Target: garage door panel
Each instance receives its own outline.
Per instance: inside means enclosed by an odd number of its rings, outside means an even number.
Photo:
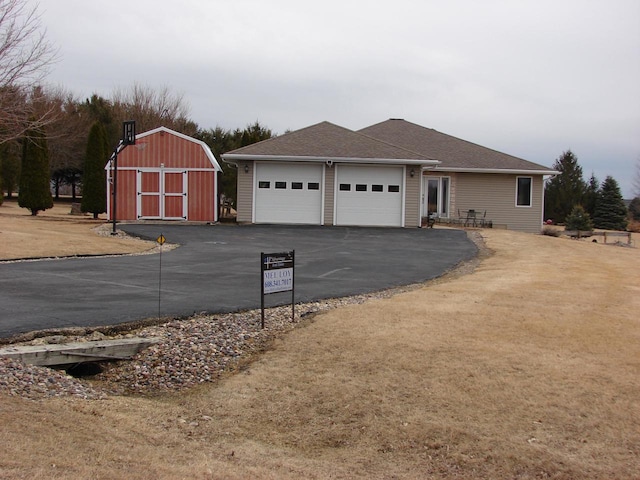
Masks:
[[[270,164],[257,164],[256,169],[256,188],[255,221],[259,223],[289,223],[318,225],[322,223],[322,194],[321,190],[322,178],[322,165]]]
[[[402,226],[403,180],[403,167],[355,166],[339,166],[337,171],[336,208],[336,225],[385,226]]]

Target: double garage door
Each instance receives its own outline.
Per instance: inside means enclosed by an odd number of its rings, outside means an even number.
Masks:
[[[187,220],[187,183],[188,179],[186,171],[171,171],[167,170],[145,171],[138,170],[137,175],[137,218],[141,220],[146,219]]]
[[[334,198],[334,225],[371,226],[403,226],[403,206],[404,196],[403,167],[334,165],[335,173]],[[255,223],[320,224],[328,223],[323,220],[323,212],[325,185],[323,164],[265,164],[257,163],[255,169]]]

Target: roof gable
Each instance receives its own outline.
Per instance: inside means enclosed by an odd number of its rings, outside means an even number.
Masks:
[[[145,139],[150,142],[153,137],[158,135],[162,136],[166,134],[181,140],[188,142],[201,149],[205,156],[207,163],[217,171],[223,171],[210,148],[205,142],[173,130],[163,126],[156,128],[136,135],[136,144],[139,148],[144,145]],[[154,155],[167,155],[172,156],[171,150],[161,152],[157,151]],[[124,155],[132,151],[127,149],[120,155]],[[166,145],[162,145],[162,149],[166,149]],[[156,146],[160,149],[160,143]],[[141,151],[138,155],[144,155]],[[185,153],[184,148],[181,153]],[[159,156],[164,161],[165,159]],[[166,142],[161,143],[165,144]]]
[[[328,159],[333,158],[356,159],[416,160],[422,163],[435,163],[427,157],[419,153],[392,144],[336,125],[329,122],[323,122],[237,149],[223,154],[223,159],[237,159],[259,157],[273,158],[278,157],[306,157],[314,159]]]
[[[420,153],[424,155],[442,161],[435,169],[442,170],[499,170],[547,172],[552,175],[553,170],[535,163],[494,150],[400,119],[391,119],[362,129],[358,132]]]

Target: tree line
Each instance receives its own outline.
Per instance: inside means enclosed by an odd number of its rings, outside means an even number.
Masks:
[[[584,180],[582,169],[578,162],[578,157],[570,150],[566,150],[555,162],[552,168],[560,173],[556,176],[551,178],[547,182],[545,188],[545,195],[544,214],[547,221],[558,224],[566,224],[568,230],[589,230],[596,228],[614,230],[626,230],[630,216],[632,220],[640,221],[640,187],[628,209],[624,201],[617,181],[609,175],[600,183],[596,177],[592,174],[588,182]],[[637,183],[640,183],[640,161],[637,166]]]
[[[218,126],[212,129],[202,129],[188,117],[188,109],[182,97],[165,88],[159,91],[136,84],[128,90],[117,90],[110,99],[95,94],[82,102],[58,90],[45,91],[43,87],[34,87],[40,90],[37,98],[40,105],[27,107],[33,110],[41,108],[55,114],[47,124],[30,128],[17,138],[6,139],[0,146],[0,184],[9,199],[19,190],[19,200],[27,209],[33,204],[33,214],[50,207],[53,200],[45,200],[48,190],[51,198],[59,198],[62,186],[70,188],[72,199],[76,199],[82,190],[82,211],[98,214],[106,211],[106,175],[103,168],[120,139],[124,120],[135,119],[137,132],[142,132],[163,126],[205,142],[219,159],[221,153],[272,137],[272,132],[257,121],[243,128],[227,129]],[[236,196],[236,171],[228,165],[221,178],[221,192],[233,200]],[[34,199],[34,192],[44,190]]]

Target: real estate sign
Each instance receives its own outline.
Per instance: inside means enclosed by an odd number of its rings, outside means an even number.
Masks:
[[[262,322],[262,328],[264,328],[264,301],[265,295],[283,292],[291,291],[292,321],[295,317],[294,302],[294,275],[295,251],[289,251],[278,253],[261,253],[261,300]]]

